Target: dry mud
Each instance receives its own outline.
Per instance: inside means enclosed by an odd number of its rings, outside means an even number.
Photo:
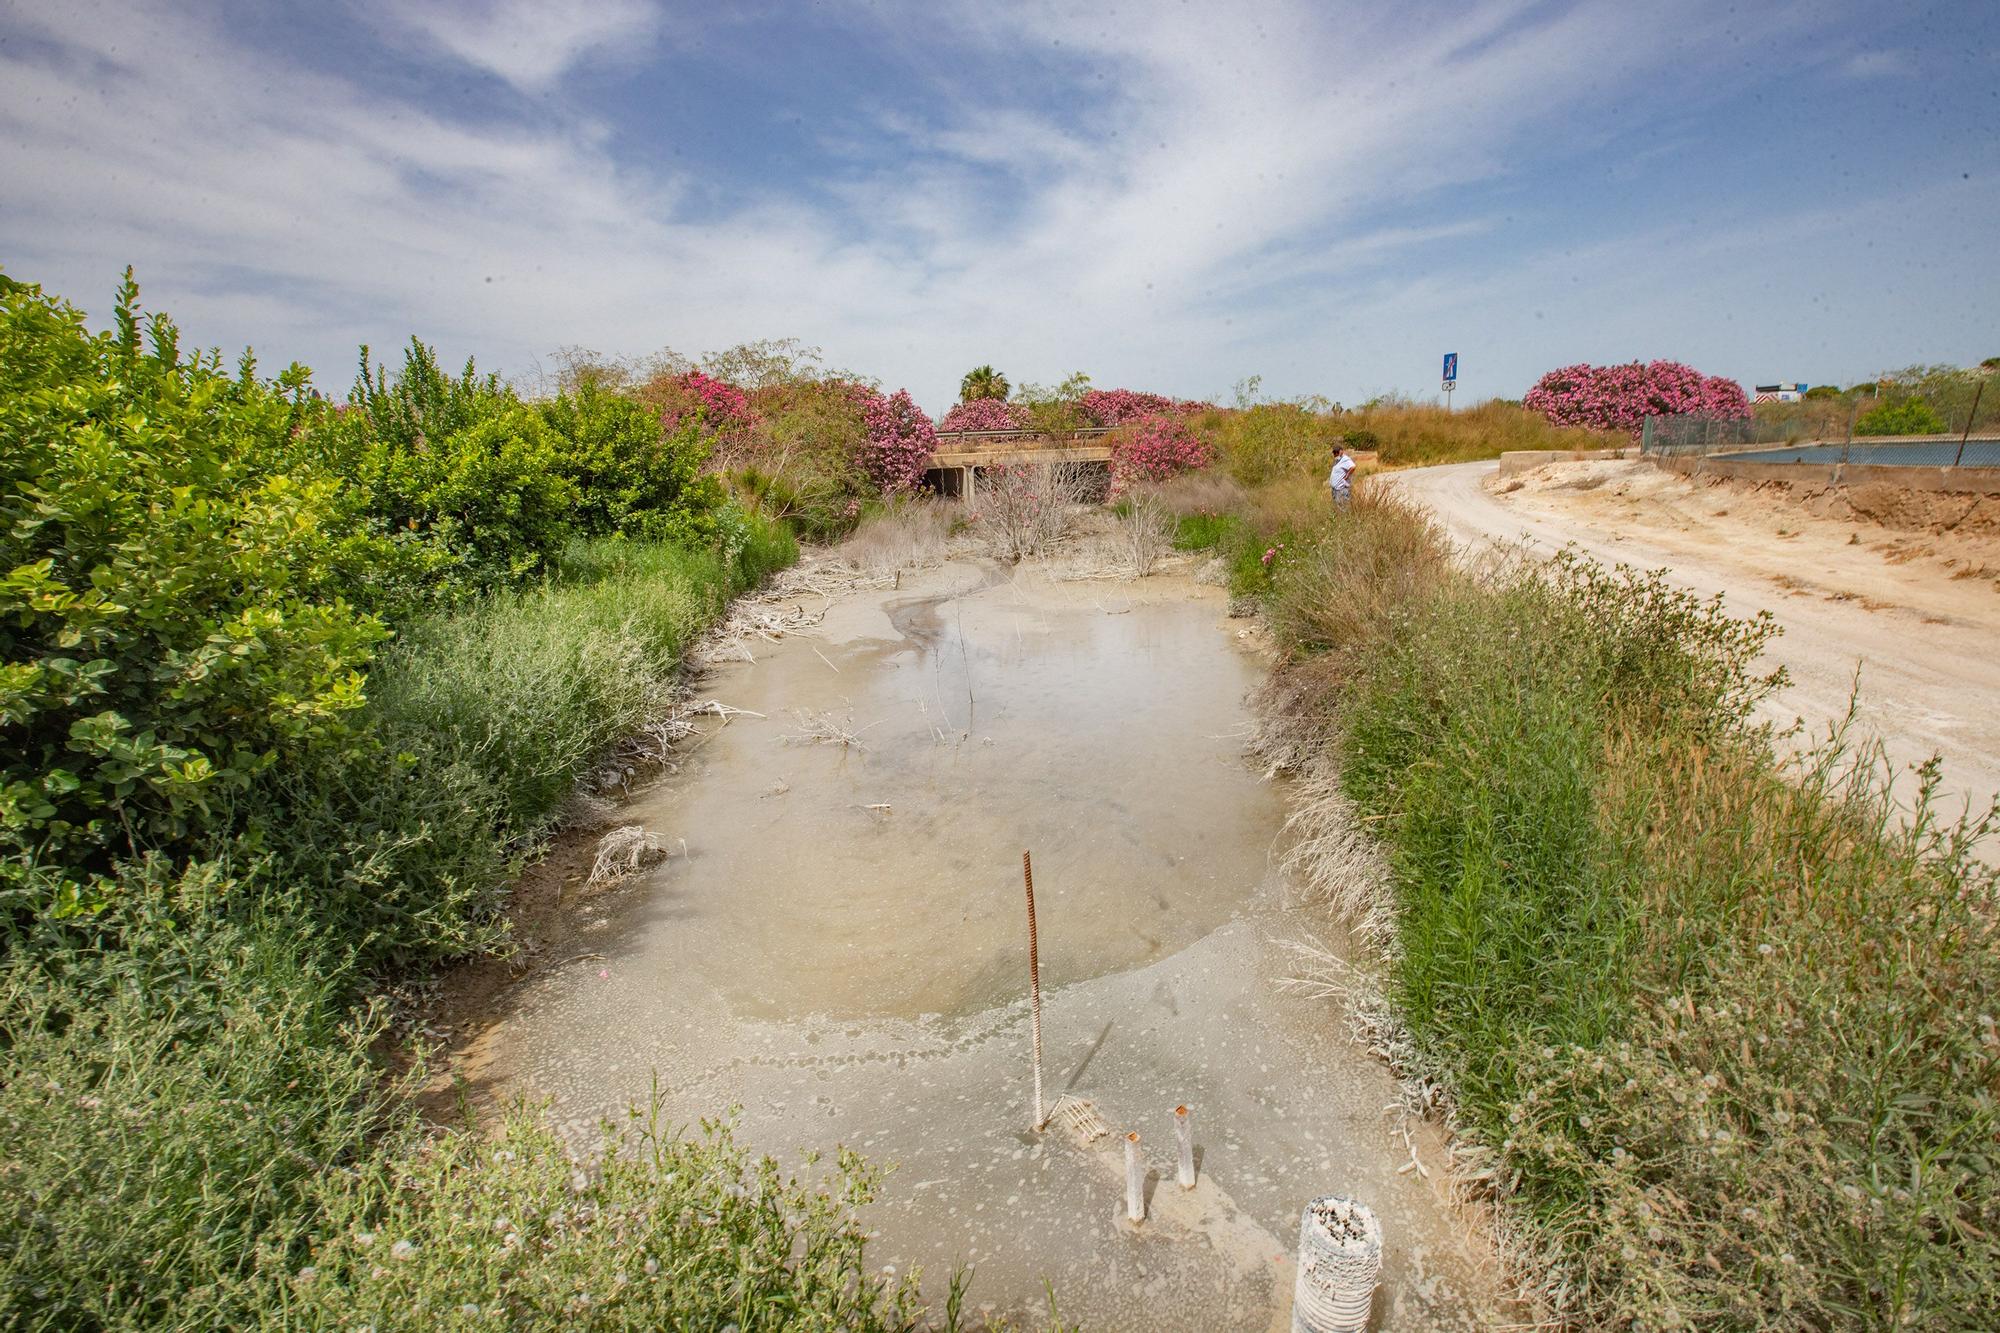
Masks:
[[[707,726],[672,772],[619,813],[665,839],[669,859],[611,893],[583,894],[580,850],[543,872],[540,970],[465,984],[440,1020],[454,1036],[443,1078],[476,1105],[516,1096],[548,1101],[554,1122],[579,1138],[658,1086],[669,1118],[684,1123],[740,1106],[740,1135],[783,1160],[845,1144],[896,1168],[869,1213],[875,1264],[922,1271],[933,1299],[956,1264],[975,1268],[970,1305],[1002,1315],[1040,1316],[1047,1282],[1064,1316],[1093,1328],[1258,1329],[1286,1327],[1300,1207],[1313,1195],[1339,1191],[1372,1204],[1388,1237],[1376,1329],[1478,1329],[1525,1318],[1503,1295],[1478,1214],[1452,1206],[1438,1131],[1402,1117],[1391,1075],[1349,1039],[1337,1005],[1284,993],[1285,941],[1325,924],[1291,909],[1280,869],[1285,791],[1245,761],[1249,693],[1262,671],[1219,591],[1173,575],[1126,583],[1063,583],[984,562],[958,561],[882,589],[836,596],[812,635],[752,644],[755,660],[716,667],[701,691],[747,713]],[[1058,1128],[1032,1133],[1021,850],[1034,851],[1043,966],[1046,1088],[1088,1097],[1114,1134],[1087,1146]],[[1122,1223],[1122,1131],[1142,1134],[1152,1215],[1138,1229]],[[1171,1108],[1193,1106],[1201,1183],[1184,1193],[1173,1180]]]

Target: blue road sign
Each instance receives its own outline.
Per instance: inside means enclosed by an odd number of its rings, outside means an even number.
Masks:
[[[1458,354],[1454,353],[1444,354],[1442,379],[1446,382],[1454,382],[1458,377]]]

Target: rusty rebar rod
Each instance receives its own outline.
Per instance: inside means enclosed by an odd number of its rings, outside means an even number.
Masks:
[[[1190,1108],[1184,1104],[1175,1108],[1174,1117],[1178,1151],[1177,1172],[1177,1183],[1184,1189],[1192,1189],[1196,1183]]]
[[[1135,1225],[1145,1220],[1144,1181],[1144,1170],[1139,1148],[1141,1135],[1134,1131],[1127,1134],[1125,1145],[1126,1184],[1126,1210],[1127,1220]]]
[[[1047,1123],[1043,1099],[1042,1073],[1041,1006],[1039,979],[1038,944],[1031,858],[1030,853],[1024,849],[1022,861],[1028,922],[1029,964],[1031,993],[1031,1032],[1033,1059],[1034,1130],[1041,1131]]]

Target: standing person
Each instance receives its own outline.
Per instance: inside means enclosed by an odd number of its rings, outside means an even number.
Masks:
[[[1343,446],[1335,445],[1333,453],[1333,461],[1328,481],[1335,507],[1345,507],[1351,499],[1352,474],[1356,466],[1352,457],[1347,454]]]

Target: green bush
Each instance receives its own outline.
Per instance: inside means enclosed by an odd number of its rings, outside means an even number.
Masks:
[[[1862,414],[1854,421],[1855,435],[1869,437],[1942,434],[1946,431],[1946,423],[1928,403],[1918,398],[1911,397],[1892,402],[1885,402]]]
[[[647,1120],[613,1134],[588,1164],[524,1110],[510,1114],[498,1133],[423,1131],[369,1057],[382,1017],[344,1004],[351,981],[300,927],[307,899],[282,900],[208,866],[173,879],[153,867],[136,870],[111,909],[93,923],[42,926],[0,965],[0,1325],[21,1329],[285,1327],[684,1327],[908,1329],[917,1326],[913,1275],[892,1288],[869,1269],[855,1210],[871,1196],[877,1175],[848,1153],[820,1180],[783,1179],[772,1161],[751,1159],[719,1124],[690,1137]],[[239,924],[226,920],[230,903],[261,896],[267,906]]]
[[[600,389],[594,380],[585,379],[572,394],[562,395],[540,406],[545,419],[563,443],[559,467],[578,495],[572,518],[577,531],[585,537],[622,536],[649,541],[706,537],[708,519],[722,497],[718,479],[701,471],[708,448],[693,420],[668,435],[656,415],[637,402]]]
[[[255,1290],[264,1322],[307,1328],[512,1328],[912,1330],[921,1326],[913,1276],[893,1285],[869,1270],[856,1210],[873,1196],[877,1175],[844,1150],[824,1183],[785,1177],[770,1158],[754,1159],[734,1143],[727,1123],[706,1123],[694,1138],[662,1127],[656,1111],[630,1126],[607,1126],[605,1143],[587,1162],[572,1161],[569,1147],[525,1113],[510,1116],[496,1137],[456,1134],[343,1181],[331,1177],[323,1194],[323,1213],[304,1255],[272,1255]]]
[[[222,374],[212,358],[182,361],[171,322],[150,320],[150,350],[141,347],[135,287],[127,274],[111,334],[88,334],[79,311],[23,283],[0,284],[0,752],[0,850],[62,868],[42,909],[76,911],[101,899],[112,860],[150,850],[186,852],[206,833],[216,810],[277,764],[320,748],[348,748],[366,666],[383,627],[339,599],[326,539],[336,482],[324,474],[273,471],[309,410],[297,368],[275,387]]]
[[[389,1100],[367,1051],[382,1022],[366,1009],[350,1014],[345,1000],[351,983],[295,902],[243,911],[259,887],[203,865],[178,875],[153,865],[130,868],[101,918],[65,927],[42,921],[0,961],[0,1325],[27,1328],[240,1325],[228,1291],[251,1275],[262,1252],[290,1250],[314,1222],[313,1191],[367,1154],[370,1137],[390,1123]]]

